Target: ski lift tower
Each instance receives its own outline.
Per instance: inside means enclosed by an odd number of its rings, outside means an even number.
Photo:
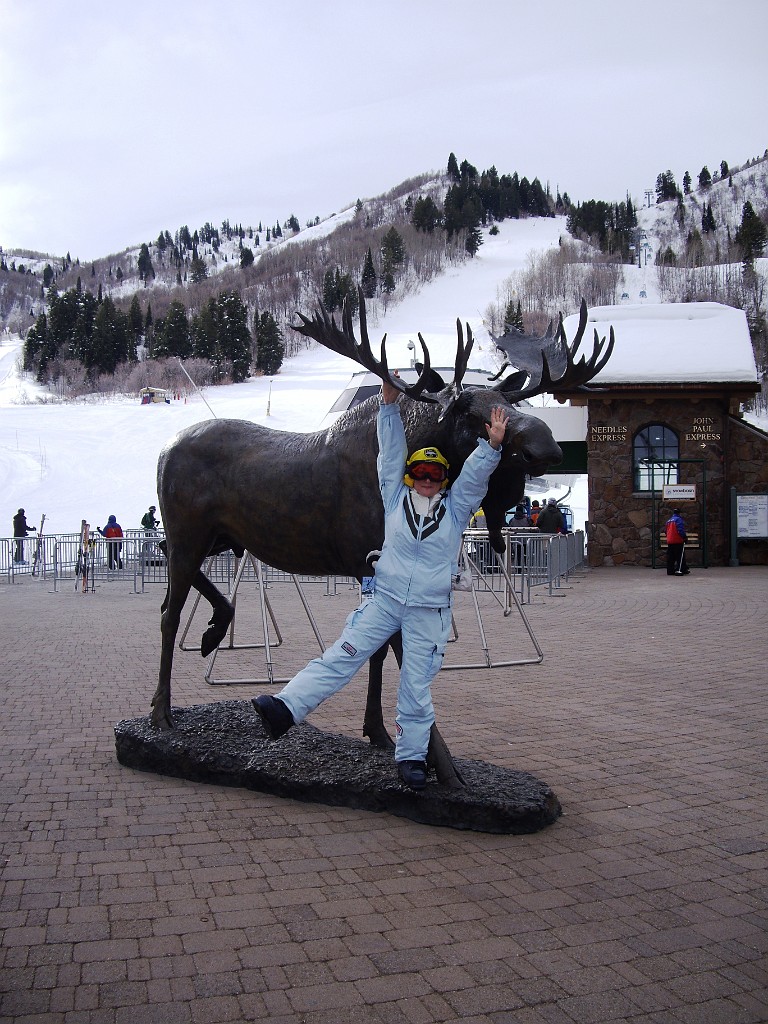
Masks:
[[[655,194],[655,190],[651,189],[646,189],[644,193],[645,201],[645,206],[649,208],[653,206],[653,198]]]

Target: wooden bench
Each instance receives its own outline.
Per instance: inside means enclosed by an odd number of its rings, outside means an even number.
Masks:
[[[686,542],[686,548],[700,548],[700,538],[698,532],[688,532]],[[667,548],[667,544],[666,533],[663,531],[659,534],[660,546],[663,550]]]

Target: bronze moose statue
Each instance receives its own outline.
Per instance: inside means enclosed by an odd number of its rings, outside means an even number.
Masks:
[[[290,574],[370,576],[369,554],[382,546],[384,523],[376,476],[376,398],[370,398],[341,416],[329,429],[308,434],[278,431],[241,420],[211,420],[184,429],[163,448],[158,460],[157,491],[166,534],[168,589],[162,608],[160,677],[152,702],[151,721],[157,728],[172,729],[171,678],[174,648],[182,610],[191,588],[199,590],[214,610],[201,644],[202,655],[207,655],[223,640],[234,613],[231,603],[200,570],[207,556],[230,549],[240,556],[247,550],[267,564]],[[502,406],[509,418],[500,464],[492,475],[483,504],[492,545],[501,554],[506,511],[523,497],[526,477],[539,475],[562,461],[562,453],[547,425],[513,405],[530,396],[564,387],[584,389],[610,357],[613,343],[596,337],[590,358],[574,359],[587,325],[587,305],[582,302],[578,332],[569,346],[561,321],[541,339],[513,330],[495,340],[508,359],[491,388],[462,386],[473,343],[471,329],[457,321],[458,341],[453,380],[446,383],[431,367],[428,348],[419,334],[423,358],[417,382],[409,385],[389,371],[383,338],[380,359],[375,358],[369,342],[364,298],[360,293],[360,341],[355,337],[352,314],[345,304],[339,326],[322,306],[311,319],[300,314],[295,330],[334,351],[346,355],[402,391],[401,410],[410,452],[430,444],[438,447],[450,464],[449,479],[455,478],[485,429],[493,406]],[[363,733],[379,746],[392,745],[382,721],[380,677],[370,684]],[[509,364],[517,372],[498,380]]]

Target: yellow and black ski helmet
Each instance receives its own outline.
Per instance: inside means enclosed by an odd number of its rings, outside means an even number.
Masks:
[[[425,447],[414,452],[408,459],[406,463],[406,472],[404,476],[404,482],[408,487],[413,487],[415,482],[409,471],[418,465],[431,464],[441,465],[446,473],[441,483],[441,489],[447,488],[448,483],[448,479],[447,475],[449,467],[449,463],[442,454],[436,447]]]

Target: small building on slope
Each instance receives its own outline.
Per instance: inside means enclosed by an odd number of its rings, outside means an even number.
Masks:
[[[664,525],[674,507],[680,508],[690,535],[688,553],[690,565],[715,566],[738,562],[768,562],[768,543],[754,534],[763,531],[760,524],[735,544],[739,496],[751,495],[762,522],[762,504],[768,501],[768,434],[744,422],[740,407],[759,390],[759,381],[745,313],[728,305],[700,303],[592,307],[581,348],[589,354],[594,330],[602,338],[615,329],[615,348],[607,364],[591,383],[600,393],[560,392],[557,397],[588,408],[586,436],[589,498],[588,557],[590,565],[662,565],[664,560]],[[568,339],[574,338],[579,316],[566,317],[564,325]]]

